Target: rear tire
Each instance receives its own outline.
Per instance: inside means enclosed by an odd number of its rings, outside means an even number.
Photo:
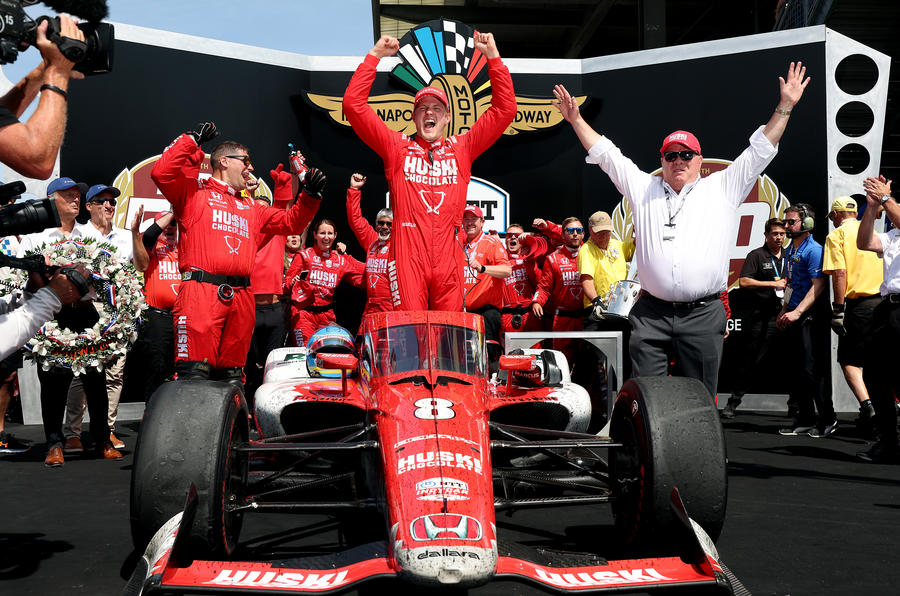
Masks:
[[[695,379],[679,377],[643,377],[627,381],[618,396],[613,410],[610,436],[624,447],[614,449],[610,457],[610,474],[614,498],[613,509],[617,529],[627,546],[669,546],[686,531],[670,505],[672,488],[677,487],[689,516],[702,526],[714,542],[718,539],[724,523],[727,499],[727,477],[724,436],[713,400],[703,384]]]
[[[134,459],[130,498],[132,539],[136,548],[140,551],[160,527],[174,515],[182,511],[190,484],[194,482],[198,495],[198,508],[190,532],[193,554],[200,557],[229,555],[236,546],[242,523],[242,514],[225,513],[226,504],[239,502],[247,480],[247,456],[232,449],[238,443],[248,441],[249,432],[247,408],[241,391],[233,385],[215,381],[183,380],[163,384],[150,399],[141,426]]]

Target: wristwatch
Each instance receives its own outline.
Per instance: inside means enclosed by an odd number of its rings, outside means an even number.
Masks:
[[[889,195],[886,194],[881,197],[880,202],[881,205],[885,204],[886,202],[892,198],[890,195]]]
[[[486,269],[486,266],[482,264],[480,269],[480,273],[485,273]]]

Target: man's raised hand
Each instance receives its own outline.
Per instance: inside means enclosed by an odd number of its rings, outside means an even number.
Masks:
[[[140,230],[139,231],[140,226],[143,221],[144,211],[144,206],[142,203],[139,207],[132,222],[131,227],[131,231],[135,234],[139,234]]]
[[[290,172],[284,171],[284,165],[280,162],[274,170],[270,170],[270,175],[275,185],[291,184],[292,180],[292,176]]]
[[[350,179],[350,188],[356,189],[360,189],[365,184],[366,180],[366,176],[362,174],[358,173],[353,173]]]
[[[572,97],[563,85],[555,85],[553,91],[556,101],[552,102],[557,108],[565,120],[570,123],[574,122],[580,115],[579,107],[576,99]]]
[[[485,55],[486,58],[494,58],[499,57],[499,52],[492,33],[484,33],[476,31],[474,37],[475,48]]]
[[[779,76],[780,88],[780,99],[779,108],[786,110],[791,109],[800,99],[811,78],[805,76],[806,68],[802,66],[802,62],[791,62],[787,74],[787,79]]]
[[[303,184],[305,193],[316,199],[321,200],[323,196],[322,194],[327,182],[327,177],[322,171],[316,168],[311,168],[306,176]]]
[[[379,59],[395,55],[399,50],[399,41],[393,37],[384,35],[379,39],[369,53],[375,56]]]
[[[187,134],[193,137],[198,146],[205,142],[213,139],[218,136],[218,132],[214,123],[210,121],[205,121],[204,122],[200,122],[191,130]]]

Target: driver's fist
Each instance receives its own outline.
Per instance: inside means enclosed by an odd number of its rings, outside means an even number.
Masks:
[[[367,179],[365,175],[359,173],[355,173],[351,175],[350,183],[350,187],[354,189],[358,189],[362,187],[365,183]]]
[[[218,136],[218,132],[214,123],[210,121],[203,121],[195,125],[194,129],[186,133],[194,138],[195,142],[199,145],[211,140]]]
[[[395,38],[384,34],[376,43],[370,52],[372,54],[379,58],[389,57],[395,55],[399,50],[399,41]]]

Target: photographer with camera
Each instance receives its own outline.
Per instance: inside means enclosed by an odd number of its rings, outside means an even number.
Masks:
[[[75,63],[64,56],[55,42],[48,40],[47,31],[50,21],[45,20],[37,28],[36,45],[43,58],[43,62],[0,98],[0,161],[21,174],[32,178],[47,179],[52,173],[65,131],[67,111],[67,91],[69,78],[83,78],[81,73],[72,74]],[[72,19],[61,15],[59,19],[61,37],[84,42],[84,34]],[[19,122],[18,118],[35,98],[40,91],[41,95],[37,108],[27,122]]]

